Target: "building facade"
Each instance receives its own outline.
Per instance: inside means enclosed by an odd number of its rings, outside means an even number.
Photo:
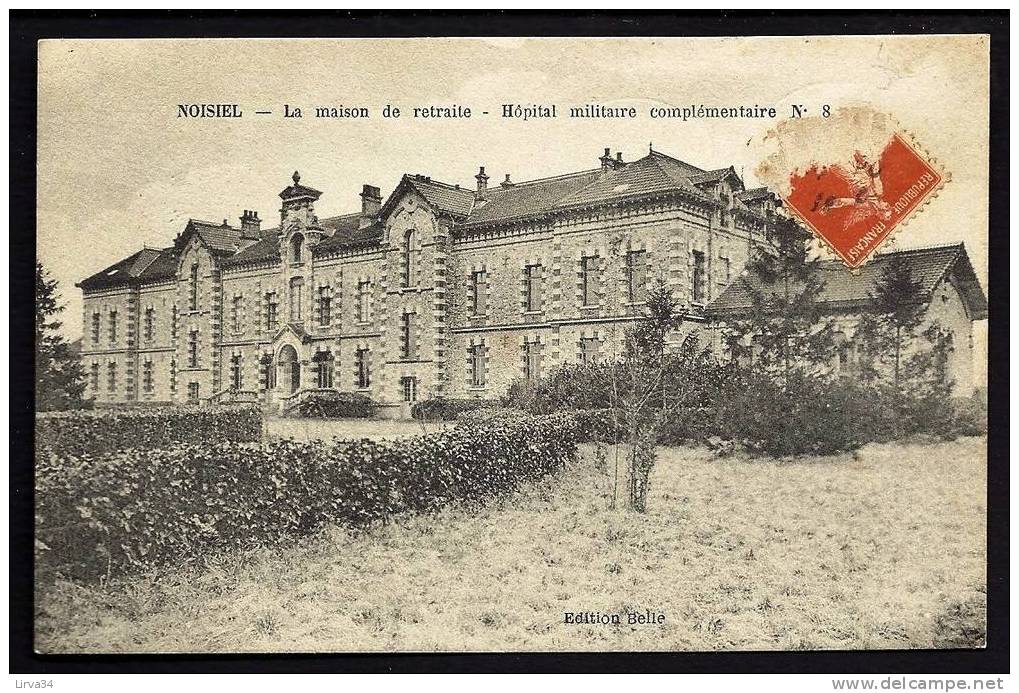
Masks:
[[[934,323],[951,336],[952,342],[947,365],[947,375],[952,380],[954,395],[967,398],[986,386],[977,367],[974,343],[973,321],[987,319],[987,301],[963,243],[950,244],[878,253],[858,270],[850,271],[839,261],[818,263],[822,288],[816,299],[833,326],[836,347],[830,363],[830,372],[841,375],[851,375],[859,362],[856,335],[863,314],[872,309],[874,296],[881,276],[888,263],[897,258],[902,260],[919,286],[922,309],[922,321],[913,332],[921,334]],[[746,316],[753,307],[748,286],[753,280],[749,275],[733,282],[708,305],[705,312],[713,331],[712,342],[720,353],[730,350],[722,347],[727,341],[727,326]],[[753,359],[754,346],[751,335],[742,335],[739,345],[744,358]],[[917,340],[904,357],[924,347],[924,340]]]
[[[170,247],[142,250],[78,283],[84,294],[83,361],[88,378],[88,395],[99,403],[205,403],[248,398],[284,408],[305,392],[316,390],[361,392],[402,414],[411,402],[433,396],[489,398],[499,396],[517,378],[537,378],[562,363],[605,358],[621,349],[625,328],[640,315],[648,288],[660,279],[695,316],[740,274],[751,251],[765,240],[779,201],[767,189],[746,190],[732,167],[706,171],[654,150],[630,163],[606,150],[596,168],[527,182],[504,181],[491,187],[483,166],[469,188],[408,173],[384,201],[377,186],[363,186],[360,212],[320,219],[315,211],[322,193],[302,183],[298,173],[280,193],[279,225],[265,229],[256,211],[244,211],[238,225],[191,220]]]

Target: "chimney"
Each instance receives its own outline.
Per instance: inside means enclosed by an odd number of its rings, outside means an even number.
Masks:
[[[475,177],[477,184],[476,198],[484,200],[487,189],[487,185],[489,178],[486,174],[484,165],[479,167],[479,172]]]
[[[601,169],[604,171],[614,170],[614,161],[611,155],[610,148],[606,147],[604,150],[604,154],[599,158],[601,165]]]
[[[616,155],[615,168],[621,168],[625,165],[622,156],[622,152],[617,152]]]
[[[361,216],[359,222],[359,228],[363,228],[374,222],[380,211],[382,202],[380,189],[375,186],[364,184],[360,196],[362,200],[362,205]]]
[[[505,180],[501,183],[501,187],[506,188],[513,187],[515,184],[511,181],[509,172],[505,176]]]
[[[260,225],[261,221],[258,216],[258,212],[251,210],[244,210],[242,216],[240,217],[242,236],[243,239],[251,239],[256,240],[260,238]]]

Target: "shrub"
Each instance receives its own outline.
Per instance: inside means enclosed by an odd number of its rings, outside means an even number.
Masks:
[[[520,408],[535,414],[543,414],[569,410],[601,409],[609,407],[613,397],[611,385],[614,371],[622,370],[619,363],[597,363],[593,364],[565,364],[537,382],[524,379],[513,381],[503,400],[505,406]]]
[[[975,436],[986,435],[988,428],[988,414],[985,402],[975,396],[968,398],[960,398],[955,401],[952,430],[955,435],[962,436]]]
[[[498,407],[498,401],[485,399],[463,398],[453,398],[435,397],[414,404],[411,411],[412,418],[419,420],[433,420],[454,421],[464,412]]]
[[[456,422],[465,425],[484,425],[492,423],[504,423],[517,421],[521,419],[528,419],[530,415],[519,409],[496,407],[489,406],[489,407],[466,410],[459,413],[456,417]]]
[[[38,457],[94,456],[144,445],[145,449],[160,448],[205,441],[253,442],[262,439],[262,412],[254,407],[232,408],[196,408],[143,408],[91,410],[37,414],[35,423],[36,451]]]
[[[312,418],[371,418],[375,416],[378,407],[377,403],[368,396],[361,393],[324,391],[306,395],[290,412],[292,416]]]
[[[82,455],[39,465],[37,472],[37,565],[42,572],[84,578],[136,568],[193,562],[212,551],[241,548],[315,531],[329,522],[362,527],[396,514],[428,512],[453,503],[476,503],[511,492],[522,483],[557,472],[575,452],[575,422],[567,415],[461,424],[433,434],[390,441],[345,441],[304,443],[287,440],[258,444],[220,442],[204,445],[178,445],[165,449],[128,450],[99,456]]]
[[[576,422],[578,440],[589,442],[601,442],[612,443],[619,442],[625,435],[625,427],[624,422],[613,417],[612,409],[590,409],[574,411],[573,415]]]

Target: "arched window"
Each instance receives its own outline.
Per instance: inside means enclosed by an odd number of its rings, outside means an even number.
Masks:
[[[303,253],[304,241],[303,236],[296,234],[290,239],[290,262],[297,263],[303,262]]]
[[[413,286],[415,258],[415,234],[414,230],[408,230],[404,235],[402,251],[402,270],[403,268],[402,287],[408,287]]]
[[[301,376],[300,378],[301,364],[296,349],[290,345],[285,345],[279,350],[277,361],[278,367],[281,371],[281,377],[284,385],[288,390],[290,394],[297,392],[300,388]]]
[[[320,389],[331,389],[333,386],[333,360],[331,352],[329,350],[316,353],[313,358],[314,370],[316,378],[316,386]]]

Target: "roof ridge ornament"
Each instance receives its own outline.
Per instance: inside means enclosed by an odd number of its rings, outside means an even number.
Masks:
[[[298,185],[301,177],[298,171],[296,169],[293,174],[292,179],[295,185]]]

